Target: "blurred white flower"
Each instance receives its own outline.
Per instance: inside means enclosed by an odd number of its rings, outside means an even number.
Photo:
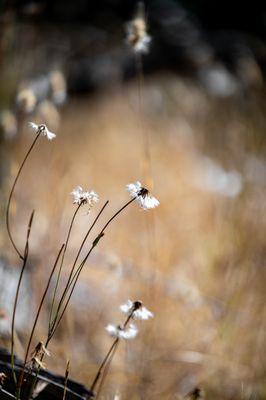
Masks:
[[[32,130],[37,134],[41,133],[42,136],[46,136],[48,140],[52,140],[57,136],[54,133],[50,132],[45,124],[42,124],[38,125],[32,122],[29,122],[29,125]]]
[[[130,324],[128,328],[122,328],[121,326],[117,326],[110,324],[105,328],[109,335],[116,338],[121,339],[126,339],[124,340],[133,339],[137,336],[138,333],[138,330],[136,326],[134,324]]]
[[[84,204],[89,204],[89,206],[92,206],[99,201],[99,196],[93,191],[83,191],[82,187],[78,186],[71,192],[71,194],[73,197],[73,204],[79,204],[77,205]]]
[[[16,102],[20,110],[28,114],[33,112],[35,108],[37,101],[36,97],[32,89],[28,88],[22,88],[18,93],[16,97]]]
[[[147,28],[144,13],[143,4],[140,3],[138,8],[136,17],[126,25],[127,41],[133,50],[137,53],[147,53],[149,49],[149,45],[151,41],[151,37],[147,33]]]
[[[146,188],[142,187],[141,183],[138,181],[137,182],[126,185],[126,187],[131,197],[135,198],[138,203],[142,209],[146,210],[151,209],[156,207],[160,204],[158,200],[150,194],[148,190]]]
[[[52,92],[52,99],[56,105],[60,105],[64,103],[66,101],[67,95],[67,89],[66,80],[63,73],[59,70],[54,70],[49,74],[51,88]]]
[[[2,110],[0,114],[0,127],[4,135],[4,138],[10,140],[8,139],[13,139],[13,138],[17,133],[17,129],[18,129],[17,125],[17,121],[14,113],[9,110]]]
[[[155,315],[145,307],[143,306],[141,301],[137,301],[133,302],[129,299],[126,303],[120,306],[120,310],[124,313],[128,315],[132,314],[133,319],[145,320],[149,320],[148,319],[153,317]]]

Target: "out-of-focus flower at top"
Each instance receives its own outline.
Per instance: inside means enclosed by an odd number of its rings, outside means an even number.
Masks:
[[[121,339],[130,340],[128,339],[133,339],[137,336],[138,332],[138,331],[137,327],[133,324],[130,324],[128,328],[124,328],[118,325],[119,326],[117,326],[110,324],[105,328],[109,335],[116,338]]]
[[[84,191],[81,186],[77,186],[71,193],[71,194],[73,197],[73,204],[83,205],[85,204],[89,204],[90,208],[91,207],[100,200],[98,194],[93,191]]]
[[[160,204],[158,200],[150,194],[150,193],[147,188],[142,187],[141,183],[138,180],[137,182],[128,184],[126,187],[131,197],[135,198],[138,203],[142,209],[146,210],[151,209],[156,207]]]
[[[50,132],[45,124],[42,124],[38,125],[32,122],[29,122],[29,125],[32,130],[37,134],[41,134],[42,136],[46,136],[48,140],[53,140],[56,136],[57,135],[51,132]]]
[[[154,314],[145,307],[143,305],[141,301],[135,301],[133,302],[129,299],[126,303],[120,306],[120,310],[124,313],[128,315],[132,315],[132,318],[142,320],[148,320],[149,318],[153,318]]]
[[[128,22],[126,26],[127,36],[127,42],[136,53],[148,53],[149,47],[151,41],[151,37],[147,33],[147,27],[144,14],[143,3],[140,3],[138,9],[137,13],[135,17],[132,21]]]

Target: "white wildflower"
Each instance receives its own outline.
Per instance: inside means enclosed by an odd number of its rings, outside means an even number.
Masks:
[[[137,14],[133,20],[129,22],[126,26],[127,34],[127,42],[136,53],[147,53],[149,49],[149,45],[151,41],[151,37],[147,33],[147,28],[145,19],[144,15],[143,4],[140,4]]]
[[[128,315],[132,314],[132,318],[142,320],[148,320],[148,319],[153,317],[154,316],[152,312],[150,311],[145,307],[143,305],[141,301],[137,301],[133,302],[129,299],[126,303],[120,306],[120,310],[124,313]]]
[[[38,125],[32,122],[29,122],[29,125],[36,134],[41,134],[42,136],[46,136],[48,140],[53,140],[56,136],[57,135],[51,132],[50,132],[45,124],[42,124]]]
[[[71,193],[71,194],[73,197],[73,204],[79,204],[77,205],[84,204],[89,204],[90,208],[91,207],[100,200],[98,194],[93,191],[84,191],[81,186],[77,186]]]
[[[135,198],[138,203],[142,209],[146,210],[157,207],[160,204],[158,200],[149,193],[148,189],[144,188],[138,180],[137,182],[128,184],[126,187],[131,197]]]
[[[110,324],[106,327],[106,330],[110,336],[120,339],[126,339],[124,340],[133,339],[137,336],[138,333],[138,330],[136,326],[134,324],[130,324],[128,328],[124,328],[120,326],[117,326]]]

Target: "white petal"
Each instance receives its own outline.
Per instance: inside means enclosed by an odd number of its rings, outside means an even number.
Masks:
[[[127,330],[121,330],[119,333],[119,337],[127,340],[130,339],[132,339],[136,337],[138,333],[138,330],[135,325],[131,324]]]
[[[51,132],[46,128],[46,135],[48,139],[49,140],[53,140],[56,136],[57,135]]]
[[[134,312],[134,317],[135,319],[144,320],[148,320],[149,318],[153,318],[154,314],[151,312],[146,308],[142,306],[142,307]]]
[[[110,324],[105,327],[107,328],[105,328],[109,335],[113,337],[118,337],[118,328],[115,326]]]
[[[131,311],[133,306],[133,302],[130,300],[128,300],[127,303],[126,303],[122,305],[120,305],[120,309],[123,313],[127,314]]]
[[[36,132],[37,132],[39,128],[38,125],[33,122],[29,122],[28,124],[30,128]]]

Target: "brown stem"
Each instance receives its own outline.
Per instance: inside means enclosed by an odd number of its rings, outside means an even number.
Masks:
[[[45,298],[48,291],[51,280],[59,260],[61,254],[65,246],[65,244],[64,243],[61,247],[54,264],[51,272],[49,276],[47,284],[40,302],[36,315],[33,325],[28,343],[24,360],[22,372],[21,372],[18,384],[17,391],[19,394],[22,384],[26,366],[30,348],[35,330],[39,317]]]
[[[56,284],[54,290],[51,308],[50,310],[49,321],[49,329],[50,331],[52,316],[53,310],[56,294],[60,278],[64,260],[65,254],[68,244],[74,221],[79,210],[82,204],[81,202],[76,209],[72,217],[68,231],[67,237],[62,255],[61,261],[59,269],[57,276]]]
[[[119,342],[119,337],[117,337],[114,341],[104,359],[101,364],[99,368],[92,384],[90,388],[92,392],[93,392],[97,384],[97,383],[101,376],[103,370],[109,359],[109,357],[111,357],[111,361],[113,357]],[[123,325],[122,329],[125,329],[129,322],[133,316],[135,309],[133,309],[127,318]],[[114,349],[114,353],[112,355],[112,353]]]
[[[6,226],[9,238],[15,250],[19,257],[23,260],[23,256],[18,249],[17,245],[16,245],[11,233],[10,224],[10,208],[11,202],[16,184],[27,159],[29,156],[38,139],[39,138],[41,133],[39,133],[35,138],[32,143],[24,158],[24,159],[19,169],[11,189],[7,204],[6,215]]]
[[[87,232],[82,242],[76,257],[73,265],[66,285],[58,305],[57,310],[53,322],[50,327],[49,325],[48,338],[54,330],[58,327],[54,328],[56,324],[58,325],[62,318],[63,317],[60,317],[60,321],[57,323],[57,320],[60,309],[65,298],[67,292],[73,281],[71,279],[78,259],[84,245],[91,231],[97,222],[102,213],[109,202],[110,201],[106,201],[94,220],[91,226]],[[63,311],[63,313],[64,313],[66,306]],[[73,290],[71,293],[72,294]]]
[[[34,210],[33,210],[30,217],[28,225],[26,240],[25,248],[24,250],[23,263],[20,274],[16,290],[14,305],[12,314],[11,333],[11,364],[14,382],[17,383],[16,374],[15,376],[14,367],[14,345],[15,325],[15,321],[17,306],[19,293],[21,285],[22,279],[25,269],[28,257],[29,243],[29,238],[33,220],[34,214]]]

